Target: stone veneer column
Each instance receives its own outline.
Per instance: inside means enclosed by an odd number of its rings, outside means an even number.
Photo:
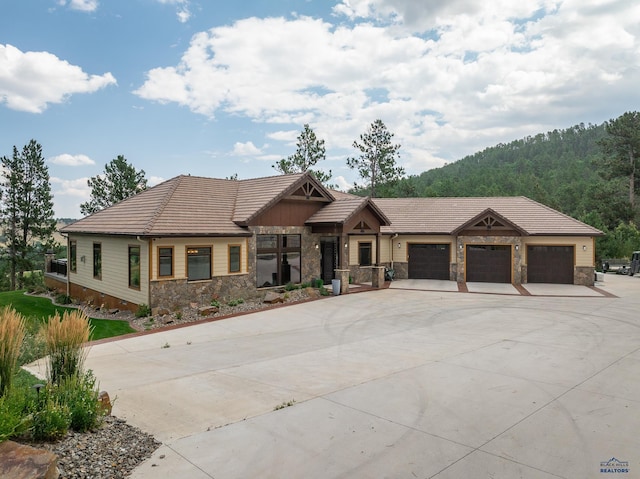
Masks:
[[[347,269],[334,269],[335,275],[335,279],[339,279],[341,282],[340,290],[340,294],[344,294],[348,293],[349,289],[349,275],[350,271]]]
[[[376,289],[381,289],[384,285],[384,274],[385,266],[374,266],[372,269],[372,287]]]

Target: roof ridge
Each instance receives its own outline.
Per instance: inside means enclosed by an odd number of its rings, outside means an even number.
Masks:
[[[143,233],[146,234],[152,230],[155,223],[158,218],[164,210],[180,184],[186,176],[184,175],[180,175],[170,180],[167,180],[167,182],[174,181],[174,183],[171,187],[170,191],[164,196],[163,200],[157,208],[143,229]]]

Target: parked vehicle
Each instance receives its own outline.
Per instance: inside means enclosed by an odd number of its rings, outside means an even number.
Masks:
[[[631,256],[630,266],[628,275],[632,276],[635,274],[640,272],[640,251],[634,251]]]

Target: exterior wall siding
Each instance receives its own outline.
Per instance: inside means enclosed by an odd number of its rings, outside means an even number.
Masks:
[[[96,301],[95,295],[86,292],[91,291],[98,291],[102,294],[121,299],[128,304],[149,304],[149,281],[148,242],[140,241],[135,237],[128,237],[76,235],[70,235],[69,240],[77,240],[77,272],[68,272],[70,287],[70,294],[74,299],[85,300],[87,296],[93,298],[93,303],[99,305]],[[128,246],[140,246],[140,289],[130,288],[128,274]],[[101,243],[102,269],[102,274],[100,279],[93,277],[93,243]]]
[[[523,237],[522,241],[525,252],[527,245],[567,246],[575,246],[575,265],[578,267],[588,267],[593,268],[595,263],[594,239],[590,237],[569,237],[547,236]]]

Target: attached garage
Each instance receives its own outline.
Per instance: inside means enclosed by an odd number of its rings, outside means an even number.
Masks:
[[[527,247],[527,281],[530,283],[574,284],[574,259],[575,257],[574,246],[555,246],[531,245]]]
[[[466,250],[466,281],[474,282],[511,283],[511,246],[507,245],[467,245]]]
[[[409,279],[433,279],[450,280],[450,244],[408,244],[408,275]]]

